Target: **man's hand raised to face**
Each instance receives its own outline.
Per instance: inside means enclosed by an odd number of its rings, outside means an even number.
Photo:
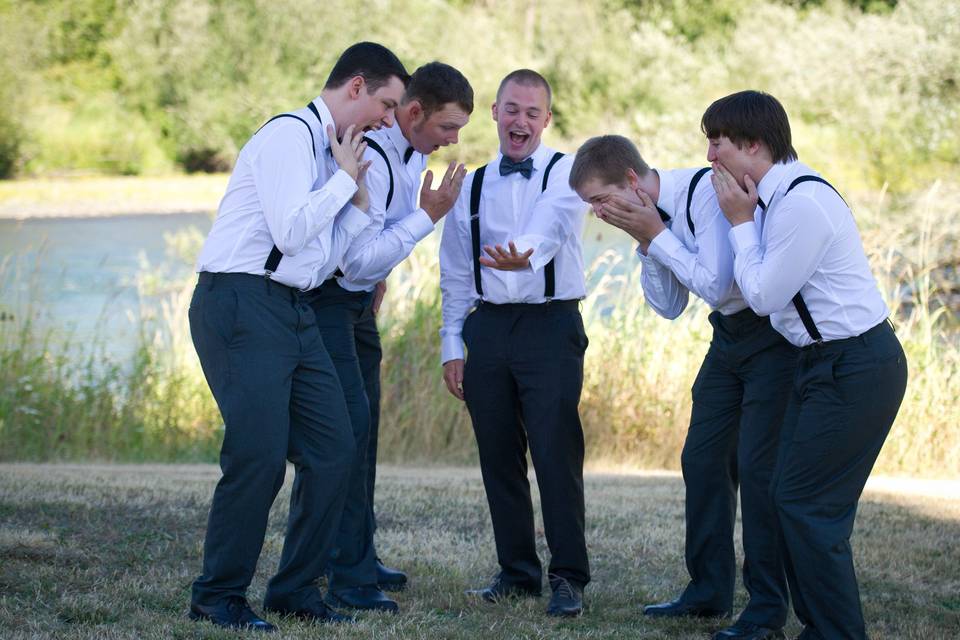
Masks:
[[[666,228],[654,203],[648,194],[638,189],[636,193],[640,202],[631,201],[615,194],[608,197],[599,204],[597,214],[599,218],[612,225],[625,231],[639,242],[648,244],[653,238]]]
[[[420,206],[427,214],[435,225],[449,210],[458,198],[466,172],[465,165],[451,162],[446,171],[437,190],[432,190],[433,173],[429,169],[426,173],[420,194]]]
[[[354,134],[354,125],[347,126],[342,141],[338,140],[333,125],[327,125],[326,130],[330,144],[331,153],[340,169],[345,170],[356,182],[359,174],[361,161],[367,145],[363,138],[365,132],[361,131]]]
[[[730,172],[721,164],[713,161],[713,172],[711,176],[711,180],[717,195],[719,205],[728,221],[734,226],[747,222],[754,221],[754,213],[759,200],[756,185],[750,175],[744,175],[745,189],[740,186]]]

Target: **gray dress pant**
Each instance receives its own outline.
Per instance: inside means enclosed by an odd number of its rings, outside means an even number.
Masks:
[[[316,582],[329,558],[339,526],[356,447],[339,379],[319,333],[314,313],[296,290],[255,275],[234,273],[201,273],[189,309],[191,333],[205,376],[224,419],[225,430],[220,459],[222,474],[214,493],[204,546],[203,574],[192,584],[193,603],[208,606],[228,596],[243,596],[252,579],[264,539],[269,510],[283,482],[287,459],[295,468],[287,529],[278,569],[268,586],[264,605],[278,609],[300,609],[320,597]]]
[[[523,588],[540,591],[543,571],[536,549],[533,511],[526,461],[528,444],[539,487],[546,541],[551,555],[549,569],[551,585],[560,577],[582,587],[591,580],[585,540],[585,513],[582,470],[584,454],[583,433],[578,411],[583,379],[583,357],[588,344],[577,301],[556,301],[546,304],[482,304],[465,319],[462,335],[468,351],[465,364],[463,388],[478,446],[482,475],[490,510],[502,580]]]
[[[681,458],[686,494],[686,564],[691,579],[680,599],[693,606],[720,611],[731,611],[736,579],[734,539],[738,487],[742,506],[743,547],[744,551],[743,580],[750,597],[741,618],[769,628],[780,628],[785,624],[788,608],[788,589],[780,555],[778,524],[769,488],[776,460],[780,432],[799,352],[771,327],[769,320],[748,309],[726,316],[715,311],[708,316],[715,333],[692,389],[693,402],[690,425]]]
[[[805,627],[801,640],[865,640],[866,634],[850,543],[859,498],[900,407],[907,381],[907,362],[892,327],[885,321],[859,336],[806,347],[802,351],[784,423],[772,490],[783,537],[783,551],[795,612]]]
[[[373,522],[368,490],[368,456],[371,413],[356,344],[356,327],[369,315],[373,294],[369,292],[353,292],[343,289],[333,278],[307,294],[307,299],[316,316],[321,335],[332,360],[342,387],[352,426],[355,447],[345,504],[335,551],[328,572],[330,591],[336,591],[352,587],[375,585],[377,581],[373,535]]]

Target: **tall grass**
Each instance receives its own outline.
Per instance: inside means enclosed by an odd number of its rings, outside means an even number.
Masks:
[[[202,376],[189,336],[186,314],[193,279],[170,282],[148,266],[138,282],[143,303],[137,349],[130,362],[112,362],[100,344],[83,347],[34,321],[28,305],[0,325],[0,459],[214,460],[223,425]],[[854,198],[855,210],[878,282],[890,306],[910,364],[910,379],[902,409],[877,466],[881,472],[960,477],[960,331],[957,320],[957,249],[960,230],[960,186],[937,184],[912,197],[894,198],[883,192]],[[676,468],[690,410],[690,387],[709,342],[708,308],[695,300],[679,319],[667,322],[645,306],[639,284],[639,266],[633,256],[609,251],[590,265],[591,290],[582,307],[589,343],[581,408],[589,458],[592,463]],[[465,463],[475,461],[475,445],[465,407],[446,392],[441,380],[438,333],[440,320],[436,234],[432,235],[394,273],[380,319],[384,350],[380,455],[390,461]],[[168,240],[176,260],[192,261],[202,239],[195,233],[174,235]]]

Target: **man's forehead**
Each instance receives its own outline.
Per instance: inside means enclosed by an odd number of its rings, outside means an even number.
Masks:
[[[548,108],[547,101],[547,92],[545,87],[536,83],[521,83],[511,80],[504,85],[498,101],[505,105],[512,105],[542,109]]]
[[[431,114],[429,119],[442,122],[446,124],[456,124],[462,126],[466,124],[469,120],[469,115],[457,102],[450,102],[445,104]]]

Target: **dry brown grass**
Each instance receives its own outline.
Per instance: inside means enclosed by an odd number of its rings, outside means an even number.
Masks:
[[[589,610],[581,620],[558,622],[544,617],[545,599],[491,606],[464,596],[464,589],[480,585],[496,569],[491,530],[479,473],[475,469],[453,468],[427,470],[391,467],[380,470],[378,547],[382,556],[411,573],[413,587],[399,596],[401,615],[365,615],[356,627],[318,628],[281,620],[285,638],[368,638],[629,638],[701,640],[717,626],[712,622],[653,622],[640,616],[641,604],[674,596],[683,584],[683,495],[681,479],[670,473],[631,474],[591,473],[587,477],[588,537],[594,581],[585,592]],[[237,638],[235,634],[192,623],[185,618],[190,584],[198,571],[207,507],[219,471],[215,466],[33,465],[0,465],[0,627],[3,638]],[[865,494],[853,543],[869,632],[874,640],[944,639],[960,637],[960,544],[960,492],[955,484],[907,485],[887,480]],[[279,559],[289,482],[275,505],[258,573],[250,590],[251,601],[258,606],[268,575]],[[795,636],[800,630],[792,617],[787,630]],[[745,592],[738,590],[737,607],[744,604]]]

